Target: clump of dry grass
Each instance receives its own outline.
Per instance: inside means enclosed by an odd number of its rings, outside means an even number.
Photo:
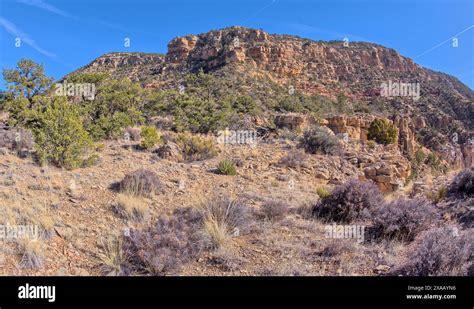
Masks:
[[[40,202],[24,204],[15,199],[9,199],[5,200],[0,200],[0,225],[9,225],[14,226],[19,225],[28,226],[37,226],[40,230],[40,235],[44,238],[48,238],[53,234],[55,222],[53,217],[49,212],[45,204]]]
[[[0,185],[7,187],[9,186],[13,186],[17,183],[16,182],[14,178],[13,175],[7,175],[5,178],[0,181]]]
[[[327,258],[331,258],[347,252],[354,251],[354,244],[350,241],[338,239],[330,239],[324,247],[318,254],[319,256]]]
[[[114,212],[118,214],[122,218],[128,220],[133,220],[139,222],[143,221],[146,216],[148,212],[148,207],[147,202],[143,198],[121,193],[117,197],[116,203],[113,206]]]
[[[447,194],[447,188],[444,186],[443,186],[434,191],[430,191],[426,192],[426,197],[435,204],[437,204],[445,198]]]
[[[225,245],[232,236],[230,235],[228,227],[226,223],[216,220],[216,218],[210,217],[205,220],[204,225],[204,231],[209,238],[211,245],[216,248],[219,248]]]
[[[111,275],[120,275],[123,273],[122,268],[126,261],[126,257],[125,253],[123,249],[123,238],[120,236],[112,236],[101,240],[100,246],[102,251],[98,255],[98,259],[100,264],[100,268],[103,273]]]
[[[12,253],[20,257],[19,268],[36,269],[43,267],[44,257],[44,252],[45,244],[43,240],[52,236],[54,229],[54,217],[49,213],[45,204],[37,200],[31,203],[24,203],[19,201],[18,197],[14,195],[9,198],[0,200],[0,225],[9,226],[17,231],[16,237],[8,240],[14,245],[12,248]]]
[[[37,217],[36,221],[42,229],[42,236],[45,238],[49,238],[53,235],[55,223],[53,218],[47,214],[43,213]]]
[[[316,188],[316,192],[318,196],[322,199],[324,199],[330,196],[332,194],[324,187],[319,186]]]
[[[162,185],[160,180],[157,174],[153,171],[144,169],[140,169],[130,174],[126,175],[122,181],[118,185],[119,192],[126,193],[129,195],[140,196],[150,196],[157,193],[162,190]]]
[[[44,243],[38,240],[34,240],[25,238],[26,239],[20,239],[17,241],[18,247],[18,252],[21,257],[20,266],[21,268],[36,269],[42,267],[44,258],[44,250],[43,252]]]
[[[226,197],[221,197],[212,200],[204,205],[202,210],[204,219],[203,229],[205,234],[207,237],[210,245],[214,248],[220,248],[226,245],[229,240],[234,236],[238,236],[246,230],[250,226],[252,219],[248,206],[243,201],[237,200],[232,200]]]

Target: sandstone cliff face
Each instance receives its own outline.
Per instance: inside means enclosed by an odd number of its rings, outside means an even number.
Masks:
[[[189,36],[183,37],[173,39],[168,45],[168,52],[166,56],[166,60],[170,63],[176,63],[178,64],[186,60],[189,56],[190,52],[194,49],[198,39],[196,36]]]
[[[392,120],[394,124],[398,129],[398,143],[401,150],[403,154],[407,157],[411,159],[414,157],[416,151],[419,147],[415,140],[415,125],[411,118],[407,117],[394,116]]]
[[[274,120],[275,124],[278,128],[285,128],[291,131],[302,132],[307,128],[318,123],[313,117],[309,116],[292,113],[287,113],[289,114],[284,114],[276,115]]]
[[[248,68],[266,72],[273,80],[283,84],[287,83],[289,78],[296,78],[294,86],[308,93],[326,93],[337,94],[331,90],[336,86],[337,90],[355,96],[362,96],[371,90],[363,85],[369,80],[386,80],[389,75],[399,76],[401,74],[410,75],[428,75],[423,70],[411,60],[400,56],[396,51],[372,44],[364,43],[353,43],[346,47],[340,42],[316,42],[289,36],[277,35],[270,35],[263,31],[238,27],[213,31],[196,36],[189,36],[177,38],[171,41],[168,47],[167,61],[182,70],[195,71],[202,69],[206,71],[214,71],[227,64],[246,64]],[[359,89],[344,87],[349,84],[360,85]]]
[[[342,134],[347,133],[349,138],[358,140],[367,141],[367,135],[370,124],[376,117],[371,115],[347,116],[349,115],[337,115],[326,119],[328,122],[327,126],[336,134]]]

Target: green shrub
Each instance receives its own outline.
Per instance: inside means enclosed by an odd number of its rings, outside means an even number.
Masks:
[[[90,156],[83,162],[82,167],[91,167],[96,165],[100,163],[101,159],[99,155],[97,154],[93,154]]]
[[[89,133],[95,140],[99,140],[103,138],[117,138],[123,136],[123,132],[126,127],[132,126],[143,123],[144,120],[142,111],[144,103],[147,100],[146,93],[141,86],[126,79],[120,80],[107,79],[103,74],[76,75],[71,80],[78,80],[82,82],[94,82],[97,86],[97,94],[93,100],[84,100],[78,103],[82,114],[85,120],[84,126]]]
[[[104,151],[106,149],[106,145],[103,143],[96,143],[95,146],[95,151],[100,152]]]
[[[305,131],[300,143],[300,147],[304,148],[307,153],[314,154],[318,153],[320,154],[339,155],[342,151],[341,145],[338,139],[327,131],[321,127],[314,127],[306,131]]]
[[[174,90],[161,91],[154,93],[150,100],[146,105],[146,110],[149,115],[168,115],[174,117],[173,126],[173,130],[180,132],[186,131],[190,131],[194,133],[202,133],[215,132],[228,126],[233,115],[240,113],[253,113],[255,108],[253,101],[250,97],[241,97],[233,94],[231,89],[225,85],[226,81],[210,74],[200,72],[197,74],[186,74],[183,78],[184,93],[179,93]],[[235,105],[235,111],[233,111],[233,105]]]
[[[344,94],[343,93],[339,93],[337,96],[337,98],[335,104],[335,109],[338,115],[339,114],[349,114],[352,112],[351,107],[348,101],[348,97]]]
[[[443,163],[439,156],[438,157],[435,153],[431,152],[427,157],[427,163],[431,168],[433,170],[438,172],[445,173],[447,172],[447,168]]]
[[[230,118],[232,114],[228,102],[224,101],[220,103],[213,100],[205,100],[189,95],[183,95],[182,97],[178,97],[175,102],[172,102],[172,114],[174,117],[174,129],[177,131],[183,131],[188,130],[194,133],[200,133],[217,132],[220,128],[227,127],[230,122]]]
[[[256,104],[252,97],[248,96],[238,96],[237,98],[233,99],[232,107],[235,112],[239,114],[252,115],[256,115],[258,111],[257,105]]]
[[[142,122],[141,112],[130,110],[132,111],[126,112],[117,112],[112,115],[104,116],[94,120],[94,122],[86,124],[86,129],[95,140],[99,140],[103,138],[117,138],[122,136],[125,129],[126,128]]]
[[[415,162],[418,166],[424,163],[426,156],[422,150],[420,149],[415,152]]]
[[[161,137],[156,128],[149,126],[143,126],[141,130],[141,134],[140,134],[142,138],[141,144],[140,144],[142,148],[147,150],[152,148],[161,141]]]
[[[370,125],[368,132],[368,139],[377,141],[377,143],[386,145],[395,143],[397,140],[398,130],[389,120],[385,119],[375,119]]]
[[[423,164],[424,164],[426,157],[425,153],[420,149],[418,149],[415,153],[415,155],[413,159],[411,161],[411,173],[409,177],[410,180],[416,179],[418,176]]]
[[[362,113],[369,114],[373,114],[374,111],[372,107],[370,107],[367,103],[359,101],[355,101],[353,105],[353,111],[356,113]]]
[[[317,187],[316,192],[321,199],[327,198],[327,197],[331,195],[331,194],[326,188],[322,187]]]
[[[71,169],[83,166],[88,159],[93,145],[91,140],[88,134],[82,126],[82,122],[76,107],[68,103],[65,97],[57,97],[42,111],[38,115],[40,126],[33,130],[37,146],[37,154],[40,162],[43,163],[49,162],[58,166],[64,167]]]
[[[289,112],[303,112],[304,110],[301,102],[299,97],[295,95],[285,95],[278,98],[277,99],[277,106],[274,108],[279,112],[284,112],[282,113]]]
[[[33,128],[33,124],[37,123],[37,116],[36,109],[29,107],[30,105],[29,101],[25,98],[22,97],[6,101],[4,109],[8,112],[9,116],[7,121],[10,126],[21,126],[29,128]]]
[[[436,192],[430,191],[426,192],[426,197],[431,201],[436,204],[438,203],[446,197],[447,195],[448,190],[447,187],[443,186],[441,186]]]
[[[369,148],[370,149],[375,149],[376,145],[376,143],[374,141],[370,140],[368,142],[367,140],[367,145]]]
[[[180,148],[184,160],[189,162],[190,161],[199,161],[209,159],[217,155],[217,150],[214,142],[210,139],[203,138],[199,136],[194,136],[190,134],[183,133],[178,135],[176,142]]]
[[[37,110],[40,106],[44,108],[49,100],[45,96],[51,87],[53,79],[48,77],[44,73],[44,67],[28,59],[21,59],[17,64],[16,69],[3,69],[3,78],[5,81],[6,91],[3,92],[1,106],[0,108],[9,113],[8,124],[12,126],[21,126],[32,129],[38,125]]]
[[[232,176],[237,174],[236,169],[236,168],[233,162],[229,160],[223,160],[219,162],[217,169],[218,174],[225,175],[232,175]]]
[[[26,98],[29,102],[28,108],[32,107],[36,96],[44,94],[50,88],[53,79],[46,76],[45,77],[43,65],[38,64],[28,59],[21,59],[17,64],[17,68],[13,69],[3,69],[3,75],[9,94],[14,98]]]

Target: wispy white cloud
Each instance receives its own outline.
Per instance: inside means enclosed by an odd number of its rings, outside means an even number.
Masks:
[[[84,20],[72,15],[71,14],[48,3],[42,0],[15,0],[19,3],[35,7],[52,13],[64,17],[77,21],[91,24],[92,23],[101,25],[114,30],[125,31],[130,31],[130,29],[124,27],[118,24],[104,20],[98,19],[88,19]],[[142,31],[133,31],[138,32],[145,34],[154,35],[154,34]]]
[[[40,53],[50,58],[54,58],[57,56],[56,55],[42,48],[26,33],[20,30],[16,25],[0,16],[0,26],[4,28],[7,32],[16,37],[21,39],[21,43],[22,42],[28,45]]]
[[[261,8],[252,15],[246,19],[244,20],[242,24],[244,24],[254,18],[261,13],[267,9],[274,4],[277,3],[277,0],[271,0],[270,2],[263,7]]]
[[[21,3],[27,5],[36,7],[61,16],[69,18],[74,18],[73,16],[66,12],[52,5],[41,0],[17,0],[18,3]]]
[[[440,47],[446,43],[450,41],[471,29],[474,28],[474,25],[470,25],[470,26],[466,28],[460,32],[438,44],[420,54],[414,57],[414,59],[416,59]]]

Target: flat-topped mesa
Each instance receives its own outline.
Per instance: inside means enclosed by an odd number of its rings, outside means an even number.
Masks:
[[[414,72],[421,68],[411,60],[400,56],[395,50],[368,43],[350,43],[349,47],[344,46],[344,42],[317,42],[292,36],[282,35],[271,35],[261,30],[238,27],[233,27],[197,35],[190,35],[173,39],[168,46],[167,61],[176,64],[180,64],[193,71],[200,68],[211,70],[231,62],[246,63],[260,69],[265,69],[281,77],[305,75],[309,76],[315,73],[320,79],[335,80],[344,80],[344,75],[362,74],[361,67],[399,72]]]

